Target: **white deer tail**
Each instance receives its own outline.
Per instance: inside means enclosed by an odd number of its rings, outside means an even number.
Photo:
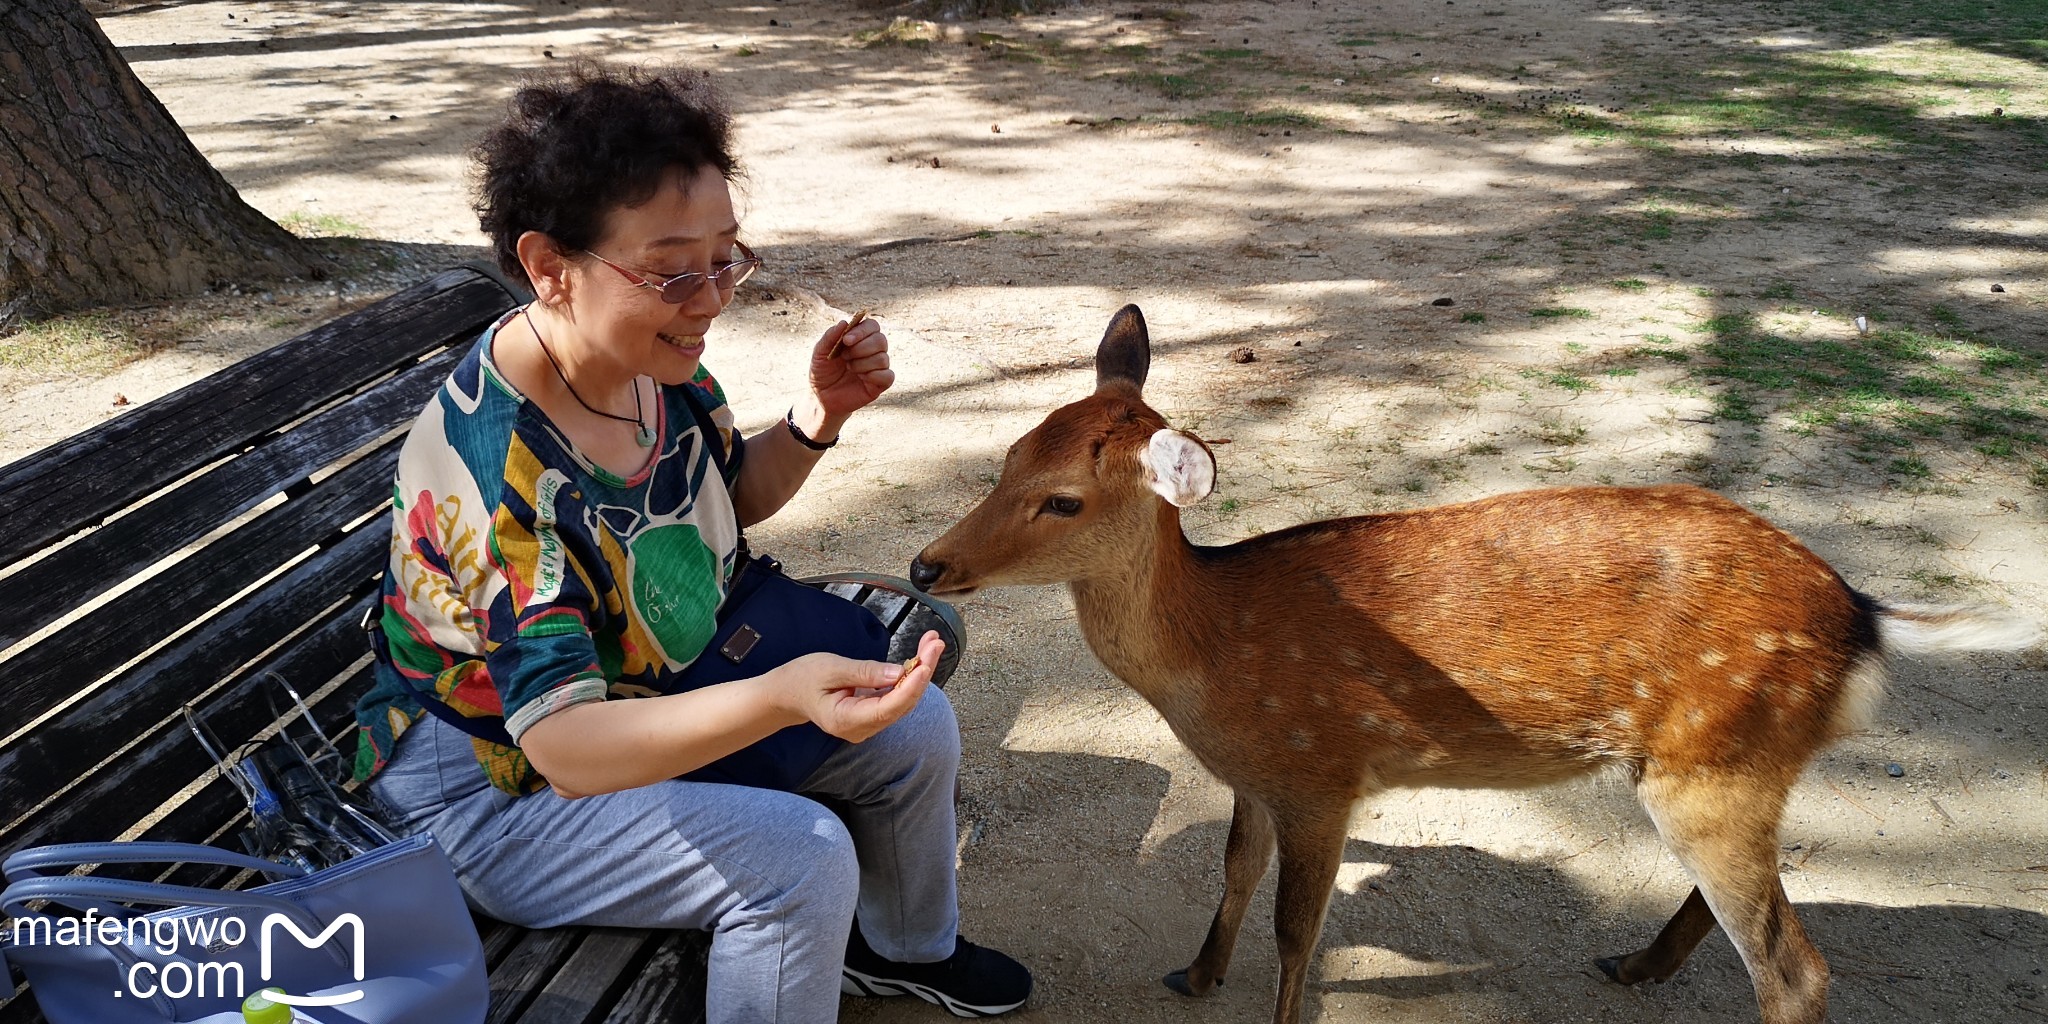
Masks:
[[[2040,625],[2001,609],[1960,605],[1932,605],[1880,602],[1878,608],[1878,626],[1883,648],[1888,652],[1910,655],[1980,651],[2021,651],[2042,642],[2043,634]]]
[[[2041,626],[2002,609],[1963,605],[1935,605],[1883,602],[1857,595],[1874,613],[1879,639],[1879,648],[1859,656],[1849,671],[1841,702],[1831,716],[1831,731],[1838,736],[1869,727],[1881,702],[1886,678],[1885,656],[2024,650],[2042,641]]]

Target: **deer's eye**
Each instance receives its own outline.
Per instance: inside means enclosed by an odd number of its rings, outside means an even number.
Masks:
[[[1066,495],[1055,495],[1047,499],[1043,511],[1062,517],[1072,517],[1078,515],[1082,507],[1082,501],[1078,498]]]

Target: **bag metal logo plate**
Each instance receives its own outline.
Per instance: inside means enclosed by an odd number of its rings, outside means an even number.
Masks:
[[[720,654],[735,665],[740,664],[759,642],[762,635],[750,626],[742,623],[719,649]]]

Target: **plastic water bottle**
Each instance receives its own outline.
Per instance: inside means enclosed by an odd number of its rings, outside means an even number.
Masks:
[[[316,1024],[298,1013],[289,1005],[271,1000],[270,993],[284,994],[281,988],[272,987],[263,989],[247,997],[242,1005],[241,1010],[245,1024]]]

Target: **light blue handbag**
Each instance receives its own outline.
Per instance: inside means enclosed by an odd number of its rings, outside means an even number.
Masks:
[[[13,995],[6,962],[21,966],[48,1024],[240,1024],[244,996],[270,986],[318,1004],[294,1006],[301,1018],[321,1024],[480,1024],[488,1009],[488,980],[481,945],[450,864],[431,836],[421,833],[316,872],[206,846],[149,842],[58,845],[19,851],[0,865],[9,886],[0,895],[0,911],[13,917],[10,937],[0,944],[0,1000]],[[78,864],[187,863],[253,869],[286,879],[239,892],[61,874]],[[38,900],[82,913],[80,917],[60,917],[27,909]],[[143,914],[128,904],[172,908]]]

